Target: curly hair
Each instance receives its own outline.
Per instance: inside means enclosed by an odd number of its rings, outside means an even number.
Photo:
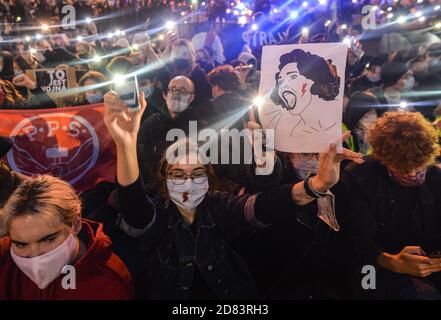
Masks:
[[[217,67],[211,71],[208,75],[208,80],[212,86],[218,85],[223,91],[230,92],[232,91],[235,92],[240,90],[240,84],[238,76],[235,71],[233,67],[229,65],[226,65]]]
[[[395,170],[403,173],[407,173],[416,169],[434,164],[436,158],[440,153],[440,149],[437,132],[430,122],[425,119],[422,114],[402,111],[397,111],[393,112],[387,112],[374,123],[373,127],[369,130],[367,138],[369,143],[372,147],[372,157],[378,160],[384,165]]]
[[[275,75],[276,85],[271,94],[271,100],[277,105],[283,105],[285,104],[279,96],[278,91],[279,90],[278,79],[281,71],[288,63],[296,63],[300,74],[308,79],[314,81],[314,84],[311,86],[310,91],[312,95],[316,95],[320,98],[326,101],[330,101],[335,99],[339,93],[340,87],[340,78],[337,74],[337,68],[332,64],[332,60],[326,60],[321,57],[299,49],[294,49],[294,50],[281,56],[279,60],[280,63],[278,67],[279,71]]]

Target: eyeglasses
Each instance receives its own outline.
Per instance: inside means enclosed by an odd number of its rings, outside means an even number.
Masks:
[[[194,93],[188,92],[185,88],[181,88],[171,87],[172,88],[168,88],[168,92],[175,93],[180,93],[182,95],[191,95]]]
[[[200,172],[194,172],[189,175],[186,174],[182,172],[172,172],[168,174],[168,176],[172,181],[172,183],[176,185],[180,185],[184,184],[187,179],[191,178],[193,182],[197,184],[201,184],[206,182],[208,177],[207,172],[203,171],[198,171]]]

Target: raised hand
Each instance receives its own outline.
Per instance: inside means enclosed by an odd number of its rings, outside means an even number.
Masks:
[[[130,109],[123,101],[118,98],[116,92],[110,91],[104,95],[104,104],[105,108],[104,119],[105,124],[112,138],[118,147],[125,147],[136,146],[136,141],[142,115],[147,105],[143,93],[140,93],[139,97],[140,109],[135,111]]]
[[[338,182],[340,174],[340,164],[343,159],[351,160],[359,164],[365,162],[362,158],[363,155],[344,148],[342,154],[337,154],[337,149],[336,144],[332,144],[330,148],[328,153],[321,153],[319,156],[318,172],[316,176],[311,180],[312,188],[316,191],[325,192]],[[349,137],[350,133],[348,130],[343,136],[342,139],[345,140]]]
[[[12,83],[15,86],[22,87],[26,87],[26,88],[31,90],[36,88],[36,83],[25,74],[20,74],[13,78]]]

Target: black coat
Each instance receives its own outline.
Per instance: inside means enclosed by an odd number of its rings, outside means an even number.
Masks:
[[[176,118],[171,118],[167,113],[156,113],[152,115],[142,123],[138,135],[138,141],[137,145],[138,149],[138,157],[143,179],[145,181],[151,181],[156,171],[159,162],[167,148],[175,141],[166,141],[167,132],[172,129],[182,129],[188,136],[189,126],[189,121],[196,121],[199,120],[198,115],[191,106],[188,109],[178,114]],[[198,121],[198,129],[203,125]]]
[[[253,279],[246,265],[233,248],[235,241],[245,234],[261,228],[263,224],[271,223],[297,211],[297,207],[292,199],[292,185],[283,186],[254,196],[246,195],[238,197],[228,193],[209,193],[198,207],[195,230],[185,222],[172,202],[168,207],[162,197],[151,198],[145,196],[140,179],[135,183],[126,187],[118,186],[118,190],[123,218],[120,222],[120,227],[130,235],[139,238],[147,256],[147,263],[145,271],[137,284],[137,293],[139,298],[156,299],[187,299],[192,289],[194,271],[197,268],[217,298],[222,299],[239,299],[256,298],[256,291]]]
[[[441,247],[441,170],[436,167],[428,168],[424,184],[418,187],[409,188],[399,187],[392,181],[385,167],[375,160],[368,158],[366,162],[360,165],[349,165],[341,176],[345,192],[345,208],[342,218],[342,230],[349,238],[349,242],[353,247],[353,253],[360,265],[376,265],[377,256],[383,252],[395,254],[408,245],[420,246],[428,253]],[[409,212],[409,220],[402,227],[403,221],[406,217],[405,211]]]

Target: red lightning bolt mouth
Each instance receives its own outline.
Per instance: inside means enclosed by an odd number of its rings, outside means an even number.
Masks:
[[[188,194],[188,192],[184,192],[183,195],[183,201],[184,203],[188,201],[189,192]]]
[[[307,84],[305,82],[302,87],[301,92],[302,93],[301,96],[302,98],[303,96],[306,92],[306,88]]]

